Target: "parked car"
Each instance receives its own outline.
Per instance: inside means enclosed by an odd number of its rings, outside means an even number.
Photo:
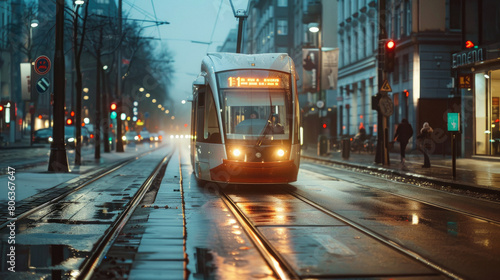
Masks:
[[[122,138],[123,144],[135,143],[139,143],[140,142],[140,138],[138,133],[134,131],[129,131],[125,133],[125,134]]]
[[[71,148],[75,148],[76,127],[71,125],[72,126],[65,126],[65,140],[66,146]],[[88,145],[90,141],[90,134],[86,127],[82,127],[81,131],[82,141],[82,145]]]
[[[40,129],[34,132],[33,143],[50,143],[49,138],[51,138],[53,134],[52,128],[43,128],[45,129]]]
[[[145,130],[141,130],[143,131],[140,131],[139,136],[140,140],[143,141],[150,141],[150,135],[149,131]]]
[[[157,133],[150,133],[150,138],[149,136],[150,142],[161,142],[162,140],[162,136]]]

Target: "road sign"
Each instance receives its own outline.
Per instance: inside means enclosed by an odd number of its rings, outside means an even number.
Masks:
[[[449,132],[459,132],[460,130],[460,114],[458,113],[448,113],[447,115],[448,123],[447,127]]]
[[[320,100],[316,102],[316,104],[319,109],[322,109],[323,108],[325,104],[324,101]]]
[[[380,92],[392,92],[392,89],[388,81],[389,80],[384,80],[384,81],[380,89]]]
[[[48,73],[49,72],[51,68],[51,64],[50,60],[47,56],[41,55],[43,56],[40,56],[35,60],[34,67],[36,73],[40,75],[44,75]]]
[[[385,97],[381,97],[379,104],[380,111],[384,116],[388,117],[392,115],[394,110],[394,105],[392,101],[393,100],[386,96]]]
[[[50,82],[48,78],[43,77],[39,79],[38,80],[36,84],[36,88],[38,92],[38,93],[42,94],[46,92],[47,92],[50,87]]]

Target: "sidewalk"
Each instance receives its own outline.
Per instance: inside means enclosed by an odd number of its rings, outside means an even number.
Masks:
[[[435,155],[430,155],[431,168],[423,168],[423,155],[417,151],[412,151],[406,155],[406,162],[405,167],[401,166],[399,153],[390,153],[390,158],[389,165],[375,164],[375,154],[365,153],[351,152],[348,159],[343,159],[340,151],[335,151],[323,156],[318,156],[315,149],[307,149],[302,151],[302,155],[308,158],[326,160],[332,163],[341,164],[357,168],[362,168],[384,173],[390,173],[408,178],[432,183],[436,183],[463,190],[483,193],[500,195],[500,158],[490,158],[492,157],[457,158],[456,163],[456,177],[453,178],[452,160],[451,156]]]

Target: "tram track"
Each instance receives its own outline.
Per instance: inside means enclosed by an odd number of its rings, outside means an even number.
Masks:
[[[125,166],[137,159],[151,153],[153,151],[148,151],[136,156],[120,161],[119,162],[106,167],[97,169],[81,176],[60,184],[53,188],[46,190],[48,198],[43,202],[34,206],[32,205],[26,205],[21,201],[17,203],[16,212],[17,212],[21,209],[21,213],[14,217],[0,224],[0,230],[4,229],[9,224],[11,220],[20,220],[52,204],[56,203],[71,194],[79,190]],[[1,215],[7,217],[7,212],[2,211]],[[22,210],[29,207],[29,210]],[[54,188],[58,188],[55,192]],[[31,204],[30,202],[25,204]],[[51,195],[51,193],[56,195]]]
[[[286,257],[281,254],[273,242],[267,239],[265,235],[259,230],[259,226],[238,205],[238,203],[231,198],[231,194],[228,194],[221,190],[220,195],[222,199],[259,251],[278,279],[323,279],[334,277],[346,277],[342,274],[336,275],[303,275],[299,272],[295,271],[292,264],[288,262]],[[317,211],[325,214],[334,219],[343,223],[357,231],[377,241],[387,247],[402,254],[435,272],[435,274],[421,275],[427,277],[444,277],[454,279],[463,279],[460,276],[437,264],[395,241],[380,234],[343,216],[328,209],[306,197],[293,191],[287,190],[282,193],[291,196],[295,199],[292,203],[302,202],[312,207]],[[281,227],[284,225],[278,224],[267,224],[266,227]],[[357,277],[379,277],[376,275],[361,275]],[[305,225],[287,225],[287,227],[302,227]],[[388,275],[397,277],[402,275]],[[239,194],[240,199],[242,194]]]
[[[133,214],[139,204],[162,168],[168,164],[168,160],[172,154],[169,154],[160,162],[138,190],[135,195],[127,205],[127,207],[123,210],[114,223],[106,233],[100,239],[92,252],[92,254],[85,262],[81,268],[79,277],[76,279],[83,279],[87,280],[91,278],[95,270],[103,259],[105,254],[113,244],[121,230],[123,229]]]
[[[70,248],[70,253],[78,264],[78,269],[73,265],[63,268],[58,268],[54,265],[48,268],[56,279],[90,279],[96,268],[103,259],[106,253],[128,221],[150,187],[167,164],[174,150],[170,149],[164,155],[154,154],[150,151],[114,164],[105,170],[98,170],[90,175],[89,179],[68,191],[15,217],[16,227],[22,228],[24,232],[16,232],[21,240],[37,239],[37,232],[45,233],[47,230],[33,231],[29,229],[43,228],[56,226],[56,236],[76,236],[69,241],[63,237],[50,241],[49,246],[62,246]],[[82,237],[86,246],[93,243],[92,248],[81,249],[81,242],[77,236],[82,233],[73,230],[80,228],[95,227],[101,229],[91,235],[85,234]],[[74,214],[64,215],[51,213],[60,211],[68,206],[77,206],[69,209]],[[41,246],[36,243],[22,241],[18,244],[23,248],[31,246]],[[85,199],[81,202],[75,201],[75,197],[87,197],[89,193],[94,193],[96,198]],[[39,267],[30,273],[46,274],[47,268]],[[141,176],[132,175],[130,170],[137,170],[133,173],[139,174],[142,169],[148,170],[148,175]],[[49,254],[46,258],[53,260],[63,255],[56,256],[50,250],[44,254]],[[113,200],[106,199],[102,200],[97,198],[107,193],[110,198],[117,197]],[[120,189],[126,190],[121,199],[116,195],[120,194]],[[0,228],[4,233],[7,229],[5,222]],[[111,209],[100,211],[101,207],[111,207]],[[142,167],[141,169],[132,166],[134,164]],[[104,217],[97,217],[103,212]],[[126,177],[133,176],[133,180]],[[112,214],[106,215],[110,210]],[[85,209],[81,213],[79,209]],[[136,184],[137,180],[142,183]]]

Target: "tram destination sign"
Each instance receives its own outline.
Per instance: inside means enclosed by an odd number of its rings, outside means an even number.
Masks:
[[[229,77],[227,81],[228,81],[228,87],[267,87],[265,88],[272,87],[281,87],[280,79],[278,78],[264,78],[242,77]]]
[[[483,48],[479,48],[475,49],[472,49],[465,51],[457,53],[452,54],[452,68],[456,68],[473,64],[477,62],[484,61],[485,57],[485,52],[487,51]]]

